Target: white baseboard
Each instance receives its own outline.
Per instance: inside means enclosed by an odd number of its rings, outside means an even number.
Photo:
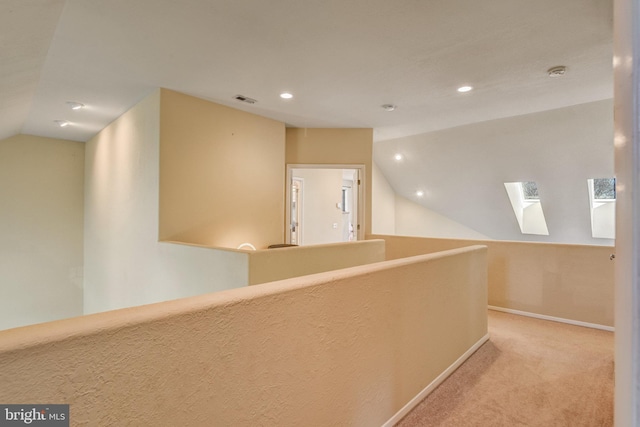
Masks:
[[[429,384],[417,395],[412,399],[386,422],[381,427],[392,427],[397,423],[416,406],[450,375],[465,361],[484,343],[489,340],[489,334],[486,334],[471,347],[451,365]]]
[[[545,315],[529,312],[511,309],[495,306],[490,305],[487,307],[491,310],[535,318],[574,325],[579,326],[602,330],[614,332],[616,328],[609,326],[585,322],[562,318]]]

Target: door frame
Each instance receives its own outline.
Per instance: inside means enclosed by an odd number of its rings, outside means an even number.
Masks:
[[[614,144],[617,193],[616,209],[615,274],[615,382],[614,417],[616,427],[640,425],[640,154],[640,119],[638,113],[640,109],[640,4],[634,0],[614,0]]]
[[[285,201],[285,243],[290,244],[290,237],[291,217],[290,213],[291,195],[292,173],[293,169],[353,169],[358,171],[358,180],[359,182],[357,196],[358,206],[357,215],[356,236],[358,241],[365,239],[365,225],[366,187],[366,168],[364,164],[286,164]]]
[[[292,177],[289,182],[290,184],[289,191],[293,185],[294,180],[298,182],[299,186],[299,194],[298,203],[297,209],[300,220],[297,225],[297,240],[296,245],[304,245],[303,227],[300,225],[303,221],[304,213],[304,178]],[[291,217],[288,223],[289,226],[287,234],[288,239],[285,243],[291,243]],[[291,200],[287,207],[287,211],[291,214]]]

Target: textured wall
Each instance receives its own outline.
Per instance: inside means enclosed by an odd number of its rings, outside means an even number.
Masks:
[[[256,284],[288,278],[302,276],[316,273],[385,261],[385,245],[384,240],[368,240],[343,243],[292,247],[247,252],[249,256],[249,284]]]
[[[486,248],[479,247],[386,262],[156,304],[0,332],[0,401],[70,403],[72,425],[219,426],[370,426],[381,425],[486,334]]]
[[[26,135],[18,135],[0,141],[0,329],[82,315],[83,215],[83,193],[84,143]]]
[[[480,244],[488,246],[489,272],[489,305],[606,326],[614,326],[614,263],[608,259],[615,250],[611,247],[599,246],[472,240],[442,239],[373,235],[367,238],[385,239],[387,260]]]

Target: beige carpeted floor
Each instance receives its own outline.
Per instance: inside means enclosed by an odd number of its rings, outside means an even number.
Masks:
[[[490,339],[455,372],[400,422],[396,427],[429,426],[546,426],[599,426],[613,426],[613,333],[497,312],[489,310],[489,327]]]

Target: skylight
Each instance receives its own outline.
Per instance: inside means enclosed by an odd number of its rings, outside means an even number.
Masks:
[[[523,182],[516,182],[504,183],[505,187],[520,229],[523,234],[549,235],[536,183],[531,181],[525,181]]]
[[[616,191],[615,178],[597,178],[592,180],[593,182],[593,195],[595,200],[616,200]]]
[[[615,239],[615,215],[616,185],[615,178],[596,178],[587,180],[589,195],[592,238],[602,238]]]
[[[536,183],[534,182],[529,181],[525,182],[520,182],[522,189],[523,195],[525,200],[539,200],[540,199]]]

